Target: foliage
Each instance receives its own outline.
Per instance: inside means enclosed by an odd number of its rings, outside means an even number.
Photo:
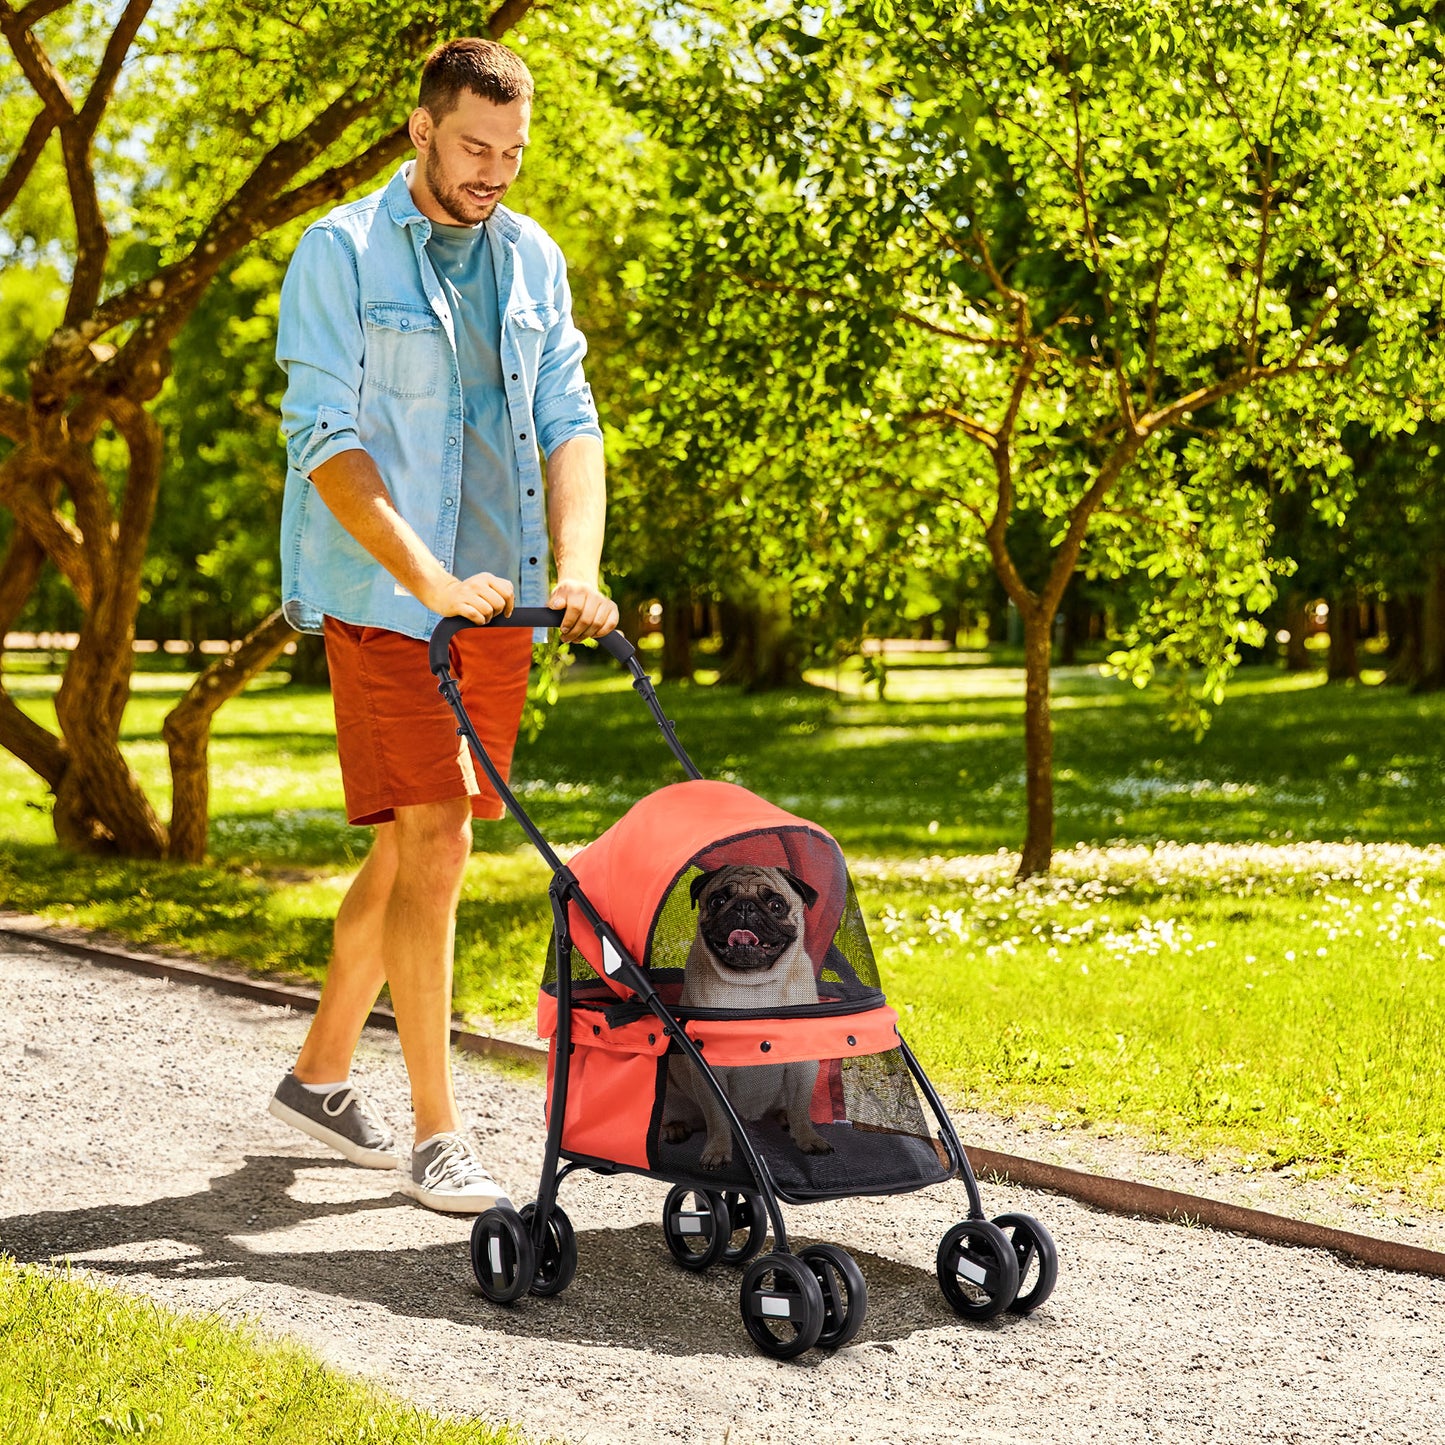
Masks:
[[[1270,0],[1264,4],[912,4],[808,10],[762,0],[728,10],[676,0],[649,32],[620,31],[612,60],[624,100],[674,157],[670,242],[636,275],[650,334],[683,341],[650,382],[658,400],[641,425],[648,445],[689,463],[683,489],[657,475],[653,486],[687,511],[697,567],[729,553],[765,574],[791,576],[795,598],[833,616],[859,616],[895,598],[901,574],[986,553],[1024,620],[1036,671],[1046,672],[1048,631],[1074,569],[1131,583],[1140,597],[1114,665],[1142,682],[1160,662],[1191,681],[1195,720],[1216,703],[1282,567],[1269,556],[1269,489],[1280,478],[1312,477],[1336,509],[1348,498],[1347,421],[1386,430],[1414,423],[1441,391],[1431,337],[1440,299],[1440,64],[1428,23],[1358,0]],[[1041,675],[1030,742],[1030,840],[1024,869],[1047,865],[1048,691]],[[707,503],[679,494],[696,475],[708,478]]]

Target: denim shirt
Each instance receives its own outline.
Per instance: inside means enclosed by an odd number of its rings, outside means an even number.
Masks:
[[[276,359],[288,378],[281,414],[288,464],[282,515],[282,581],[284,614],[297,630],[320,632],[323,615],[425,639],[439,619],[400,585],[337,521],[308,478],[323,463],[346,450],[364,449],[375,462],[398,511],[446,569],[452,570],[462,481],[463,406],[453,318],[425,249],[431,225],[410,197],[408,161],[384,188],[331,212],[302,235],[281,290]],[[520,606],[544,606],[549,589],[546,519],[540,458],[576,436],[601,437],[595,406],[581,366],[587,343],[571,319],[571,299],[561,250],[534,221],[498,205],[485,223],[496,270],[502,321],[500,344],[507,409],[514,435],[522,539]]]

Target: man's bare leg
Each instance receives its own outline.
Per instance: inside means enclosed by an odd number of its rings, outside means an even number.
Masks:
[[[471,800],[462,799],[395,809],[396,870],[385,909],[381,939],[387,977],[411,1089],[417,1141],[462,1127],[453,1092],[450,1049],[455,913],[471,842]]]
[[[372,848],[343,900],[336,917],[333,953],[317,1011],[293,1071],[301,1082],[311,1084],[339,1082],[348,1078],[352,1059],[363,1028],[385,980],[383,924],[398,865],[394,823],[378,824]]]

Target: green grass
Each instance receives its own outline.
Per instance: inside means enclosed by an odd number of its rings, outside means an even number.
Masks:
[[[251,1328],[177,1314],[156,1304],[35,1266],[18,1266],[0,1254],[0,1437],[10,1445],[66,1445],[76,1441],[142,1441],[159,1445],[192,1445],[196,1442],[270,1442],[287,1445],[516,1445],[518,1435],[474,1422],[443,1419],[392,1398],[376,1388],[330,1369],[300,1346],[268,1340]]]
[[[1245,1166],[1338,1172],[1445,1203],[1441,999],[1445,997],[1445,852],[1445,701],[1261,670],[1241,676],[1211,731],[1199,742],[1162,721],[1159,699],[1078,668],[1060,671],[1055,702],[1059,865],[1054,881],[1014,890],[1001,849],[1018,847],[1023,807],[1020,673],[980,656],[894,658],[885,702],[865,697],[856,672],[816,675],[807,689],[755,698],[698,685],[665,689],[666,708],[705,773],[738,781],[832,829],[855,866],[890,997],[904,1008],[910,1039],[943,1084],[990,1108],[1042,1110],[1062,1126],[1128,1130],[1184,1150],[1226,1152]],[[68,859],[52,846],[41,787],[11,760],[0,758],[0,900],[86,925],[320,977],[333,914],[368,835],[343,823],[328,696],[264,680],[220,714],[213,747],[214,865],[189,869]],[[518,749],[517,788],[549,839],[566,845],[591,840],[641,793],[678,775],[640,702],[614,671],[576,667],[544,732]],[[457,1008],[472,1021],[530,1015],[546,937],[545,870],[509,823],[479,825],[458,924]],[[143,673],[127,721],[127,753],[155,796],[164,799],[165,761],[157,730],[185,677]],[[25,707],[45,721],[54,679],[34,675],[13,684]]]

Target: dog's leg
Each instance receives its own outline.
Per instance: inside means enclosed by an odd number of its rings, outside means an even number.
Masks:
[[[676,1144],[686,1141],[704,1121],[692,1095],[692,1064],[685,1058],[680,1057],[669,1060],[667,1090],[659,1136],[664,1142]]]
[[[815,1130],[810,1117],[811,1101],[814,1093],[819,1066],[817,1061],[805,1061],[785,1065],[784,1092],[789,1130],[796,1145],[804,1154],[824,1154],[832,1152],[832,1146]]]
[[[711,1090],[698,1080],[698,1099],[706,1124],[707,1136],[700,1162],[702,1167],[709,1170],[724,1168],[732,1162],[732,1133],[728,1115]],[[714,1072],[724,1092],[733,1097],[728,1081],[734,1070],[717,1068]]]

